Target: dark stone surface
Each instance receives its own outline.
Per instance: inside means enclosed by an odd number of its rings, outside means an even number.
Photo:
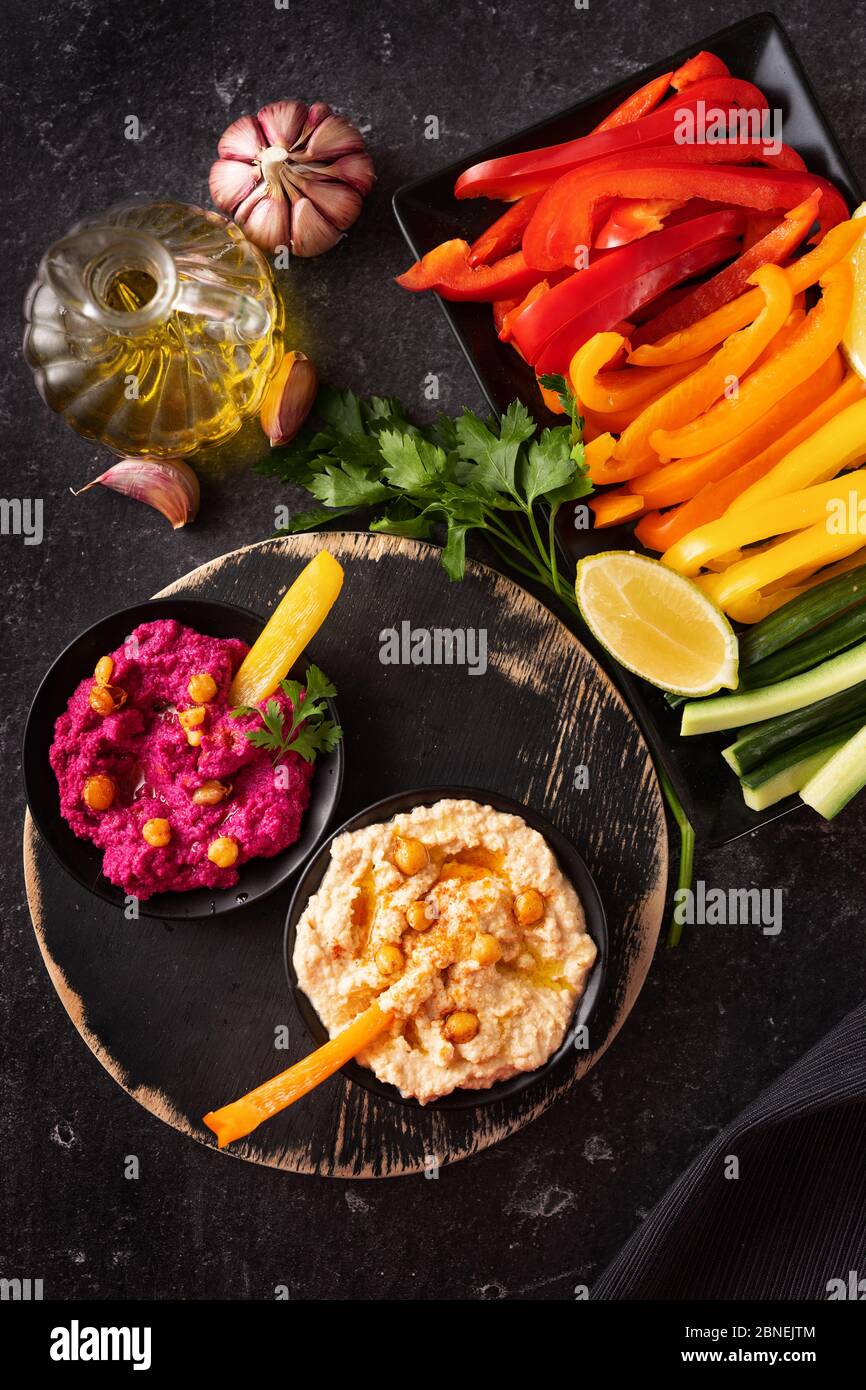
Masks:
[[[696,928],[676,952],[660,950],[643,994],[615,1047],[573,1096],[509,1142],[430,1181],[412,1178],[364,1184],[297,1178],[229,1160],[186,1140],[139,1108],[103,1072],[73,1029],[40,963],[18,868],[22,805],[17,747],[27,700],[51,655],[107,608],[135,601],[213,555],[268,535],[283,492],[239,467],[262,449],[254,430],[203,469],[203,515],[195,527],[174,535],[158,516],[100,489],[76,500],[69,491],[105,466],[105,453],[72,435],[42,407],[18,353],[21,300],[41,250],[80,216],[136,190],[203,200],[216,138],[230,118],[289,95],[332,101],[362,126],[376,160],[380,180],[359,223],[337,251],[291,269],[287,287],[297,343],[316,359],[325,378],[368,392],[393,392],[418,405],[427,371],[440,374],[445,409],[481,402],[433,301],[405,297],[389,280],[407,259],[388,204],[397,184],[558,109],[750,11],[748,4],[591,2],[587,12],[568,3],[347,4],[271,6],[267,0],[203,0],[198,4],[69,0],[65,5],[4,1],[6,226],[0,426],[3,430],[5,495],[45,498],[45,542],[37,548],[3,536],[4,754],[2,1166],[5,1207],[0,1275],[45,1278],[47,1297],[269,1298],[280,1283],[295,1297],[569,1298],[575,1284],[589,1282],[708,1137],[861,998],[864,957],[860,900],[864,807],[862,801],[831,828],[800,812],[761,834],[699,858],[699,876],[721,887],[783,887],[786,918],[778,938],[751,928]],[[866,177],[861,95],[864,43],[843,0],[777,4],[856,172]],[[123,139],[124,117],[133,112],[143,123],[140,143]],[[422,138],[425,115],[441,120],[439,143]],[[127,1154],[140,1157],[140,1181],[122,1178]]]

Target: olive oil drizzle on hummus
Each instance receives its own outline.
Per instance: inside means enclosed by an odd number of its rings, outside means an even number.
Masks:
[[[512,894],[514,889],[504,868],[505,856],[479,845],[460,850],[450,856],[439,846],[427,846],[430,862],[439,869],[437,875],[420,902],[427,902],[437,885],[451,881],[479,881],[486,878],[499,878]],[[391,895],[377,887],[374,869],[367,866],[356,886],[357,892],[352,904],[352,916],[358,942],[357,957],[368,958],[376,952],[371,938],[373,927],[379,906],[388,907]],[[521,972],[529,983],[537,987],[559,990],[569,987],[563,976],[563,961],[545,958],[524,939],[515,958],[496,962],[496,968],[506,972]],[[413,951],[443,944],[441,932],[435,932],[436,916],[425,933],[407,933]],[[466,938],[451,964],[468,955],[474,933],[473,927],[467,924]],[[531,967],[526,962],[526,956],[531,957]],[[387,988],[388,981],[383,981],[382,989]]]

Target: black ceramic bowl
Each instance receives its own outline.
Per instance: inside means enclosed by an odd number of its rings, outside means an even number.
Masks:
[[[264,619],[248,610],[221,602],[188,598],[168,598],[148,601],[116,612],[100,620],[77,637],[51,665],[33,700],[25,727],[22,760],[27,802],[38,830],[62,866],[85,887],[122,909],[125,903],[124,893],[102,874],[102,852],[89,841],[77,838],[61,815],[57,782],[48,758],[56,722],[79,682],[93,671],[97,658],[118,647],[138,624],[162,618],[174,619],[210,637],[238,638],[252,645],[264,626]],[[140,915],[160,919],[184,919],[223,915],[263,897],[284,883],[314,850],[327,829],[341,791],[344,762],[342,741],[334,752],[318,760],[311,788],[311,799],[303,821],[301,839],[274,857],[252,859],[240,868],[238,885],[228,890],[197,889],[187,892],[157,894],[140,904]],[[291,671],[292,678],[303,679],[306,663],[303,657]],[[336,708],[331,701],[331,718],[338,719]]]
[[[607,931],[604,910],[598,889],[581,855],[560,832],[535,810],[498,793],[468,787],[442,786],[398,793],[381,800],[350,818],[323,843],[307,864],[295,888],[286,923],[284,943],[286,970],[295,1001],[311,1037],[318,1047],[330,1037],[309,999],[301,990],[292,964],[297,924],[310,897],[318,890],[328,865],[332,840],[338,835],[391,819],[397,814],[447,798],[466,799],[518,816],[543,836],[554,853],[565,876],[573,883],[583,906],[587,930],[598,948],[598,955],[561,1045],[542,1066],[531,1072],[523,1072],[483,1090],[457,1090],[427,1105],[424,1109],[458,1110],[486,1105],[514,1095],[555,1071],[565,1072],[574,1055],[574,1037],[578,1027],[589,1023],[604,983],[607,957]],[[403,1097],[397,1088],[378,1079],[371,1070],[353,1061],[342,1068],[344,1074],[359,1085],[385,1099],[414,1107],[420,1102]]]

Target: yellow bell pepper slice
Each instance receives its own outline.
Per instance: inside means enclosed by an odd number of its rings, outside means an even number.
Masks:
[[[739,513],[793,491],[827,480],[846,469],[860,464],[866,460],[866,397],[842,410],[778,461],[773,468],[735,499],[728,510]]]
[[[691,577],[719,557],[768,538],[800,530],[824,519],[826,526],[836,503],[846,506],[852,494],[858,503],[866,497],[866,469],[861,469],[840,479],[835,478],[816,486],[790,493],[733,513],[729,510],[720,519],[698,528],[672,546],[662,557],[662,562],[679,573]],[[866,454],[866,440],[862,446]]]
[[[244,659],[234,678],[229,694],[230,704],[253,706],[272,695],[323,623],[340,592],[343,581],[343,568],[327,550],[322,550],[306,565],[280,602],[263,630]]]
[[[703,577],[700,588],[731,617],[735,607],[754,596],[776,580],[808,566],[816,568],[851,555],[863,546],[863,536],[852,530],[838,534],[829,532],[826,518],[816,524],[790,536],[762,554],[742,561],[720,574],[709,574]]]
[[[837,348],[846,327],[853,299],[853,274],[850,264],[841,261],[825,273],[820,281],[824,295],[788,342],[740,382],[737,395],[719,400],[701,417],[671,428],[668,420],[651,432],[649,443],[660,455],[668,457],[692,457],[719,447],[753,424],[778,400],[812,375]]]

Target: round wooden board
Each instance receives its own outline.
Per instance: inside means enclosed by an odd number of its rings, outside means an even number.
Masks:
[[[610,940],[608,979],[591,1028],[592,1051],[515,1097],[475,1110],[446,1112],[389,1104],[338,1075],[226,1153],[297,1172],[356,1178],[399,1175],[458,1160],[511,1134],[535,1118],[592,1066],[617,1033],[639,994],[655,947],[667,888],[667,837],[662,801],[647,750],[634,720],[611,683],[569,630],[517,585],[484,566],[471,564],[461,585],[447,580],[434,547],[388,537],[334,533],[264,542],[217,558],[161,591],[226,600],[267,614],[306,561],[325,543],[345,568],[345,586],[333,614],[312,644],[311,654],[337,684],[346,741],[346,780],[335,826],[369,802],[407,787],[451,783],[494,789],[537,807],[577,845],[595,876],[606,907]],[[153,1114],[201,1142],[215,1143],[199,1118],[309,1052],[310,1041],[290,997],[282,957],[288,889],[233,917],[195,922],[130,921],[68,877],[42,842],[28,815],[24,830],[25,873],[31,915],[46,967],[77,1030],[116,1081]],[[380,664],[380,632],[402,626],[487,629],[487,672],[473,676],[466,667]],[[287,1030],[288,1048],[275,1049],[275,1030]],[[586,789],[574,788],[580,767],[588,769]]]

